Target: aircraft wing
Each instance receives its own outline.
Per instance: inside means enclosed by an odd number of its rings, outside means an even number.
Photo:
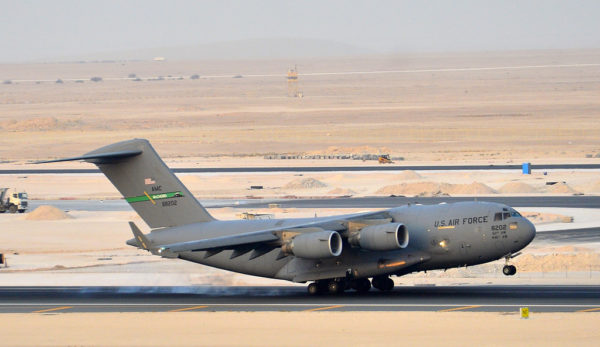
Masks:
[[[387,215],[387,211],[378,211],[341,216],[337,216],[330,218],[320,219],[313,222],[281,227],[219,237],[176,243],[157,246],[159,252],[172,253],[176,253],[190,251],[201,251],[215,249],[230,249],[254,244],[272,242],[280,240],[281,232],[288,231],[309,232],[319,230],[329,230],[338,231],[346,228],[345,222],[357,219],[372,218],[382,215]]]
[[[272,231],[267,230],[263,231],[258,231],[226,236],[207,239],[176,243],[164,245],[159,247],[160,252],[166,251],[175,253],[189,251],[200,251],[218,248],[230,248],[245,245],[279,240],[279,237]]]

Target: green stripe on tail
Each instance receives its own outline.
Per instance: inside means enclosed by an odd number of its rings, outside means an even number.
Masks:
[[[183,196],[182,192],[178,191],[177,192],[173,192],[154,194],[144,195],[132,197],[127,197],[126,200],[128,203],[132,203],[146,201],[150,201],[149,197],[153,200],[167,199],[170,198],[179,197],[183,197]]]

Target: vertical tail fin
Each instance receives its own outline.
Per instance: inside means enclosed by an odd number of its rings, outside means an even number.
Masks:
[[[189,191],[165,164],[148,141],[144,139],[134,139],[116,143],[97,149],[79,157],[55,160],[44,162],[51,162],[77,160],[84,160],[96,164],[150,228],[170,227],[215,220],[194,197]]]

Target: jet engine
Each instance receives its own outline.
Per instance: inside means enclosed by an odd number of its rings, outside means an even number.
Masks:
[[[301,258],[314,259],[326,258],[340,256],[343,247],[341,235],[335,231],[326,231],[319,231],[299,234],[283,245],[281,249],[285,252]]]
[[[387,251],[399,249],[407,247],[409,240],[409,234],[405,226],[400,223],[388,223],[386,224],[382,224],[367,226],[363,228],[349,237],[349,242],[351,245],[374,251]]]

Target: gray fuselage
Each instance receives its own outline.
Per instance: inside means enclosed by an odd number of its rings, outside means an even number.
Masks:
[[[481,264],[514,254],[529,244],[535,236],[535,226],[513,209],[503,204],[474,201],[434,205],[408,205],[377,212],[384,214],[395,222],[404,224],[409,234],[408,247],[392,251],[370,251],[351,246],[345,237],[341,256],[318,259],[304,259],[287,254],[282,256],[281,249],[272,247],[257,255],[257,248],[250,247],[247,252],[225,249],[218,252],[190,251],[179,253],[178,258],[214,267],[251,275],[301,282],[350,276],[361,278],[394,274],[401,275],[413,272]],[[332,220],[332,216],[323,218],[219,221],[212,221],[153,231],[147,235],[152,244],[165,244],[233,235],[250,232],[318,222],[322,220]],[[348,225],[343,222],[353,219],[349,216],[340,216],[337,221],[329,222],[326,229],[339,231],[342,235]]]

